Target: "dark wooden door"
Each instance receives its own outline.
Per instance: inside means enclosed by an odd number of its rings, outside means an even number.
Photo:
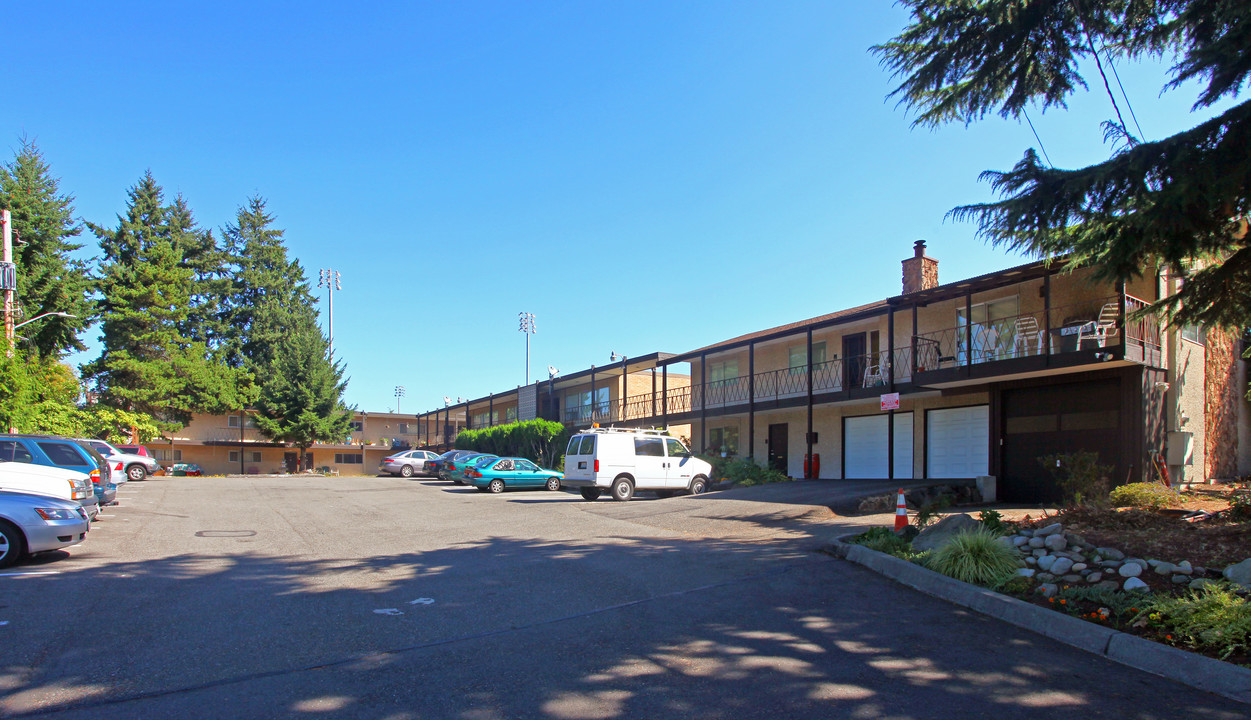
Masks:
[[[864,375],[867,365],[867,346],[865,333],[843,336],[842,348],[844,361],[844,388],[859,388],[863,386]]]
[[[1038,459],[1044,456],[1084,451],[1098,453],[1100,464],[1112,467],[1113,483],[1123,479],[1114,476],[1120,466],[1120,384],[1115,380],[1005,390],[1002,395],[1002,433],[1001,475],[998,493],[1003,502],[1055,502],[1061,500],[1062,492],[1053,475]]]
[[[788,424],[769,424],[768,435],[768,461],[769,467],[784,473],[788,473]]]

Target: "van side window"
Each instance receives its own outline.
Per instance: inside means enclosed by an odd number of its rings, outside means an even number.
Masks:
[[[0,441],[0,461],[22,462],[27,463],[33,463],[34,459],[30,452],[19,442],[9,440],[7,441]]]
[[[581,447],[579,454],[584,455],[594,455],[595,449],[595,436],[591,435],[582,436]]]
[[[566,453],[568,455],[576,455],[581,454],[579,449],[582,440],[582,436],[574,436],[569,441]]]
[[[81,453],[77,452],[66,443],[40,441],[36,443],[54,464],[60,467],[70,467],[89,466]]]
[[[669,457],[683,456],[689,454],[689,451],[679,440],[671,438],[666,438],[665,442],[666,442]]]
[[[634,442],[636,456],[646,456],[663,457],[664,453],[664,446],[661,438],[655,437],[635,437]]]

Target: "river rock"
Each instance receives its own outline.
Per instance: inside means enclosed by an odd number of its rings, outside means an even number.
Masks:
[[[1147,571],[1150,567],[1146,561],[1142,559],[1138,558],[1127,558],[1123,561],[1128,564],[1132,563],[1138,565],[1142,571]]]
[[[1088,570],[1088,565],[1083,562],[1075,562],[1071,569],[1076,572],[1082,572]]]
[[[1035,537],[1044,537],[1058,533],[1062,531],[1062,524],[1057,522],[1042,528],[1035,531]]]
[[[1131,591],[1137,591],[1150,592],[1149,586],[1143,581],[1137,577],[1129,577],[1124,582],[1122,589],[1128,592]]]
[[[1023,577],[1030,578],[1034,577],[1036,571],[1033,569],[1026,568],[1018,569],[1016,574]]]
[[[1037,566],[1038,559],[1032,556],[1028,556],[1024,558],[1025,563],[1029,566]]]
[[[1049,571],[1057,575],[1062,575],[1066,574],[1070,571],[1074,564],[1072,560],[1065,557],[1060,557],[1055,559]]]
[[[1173,574],[1176,570],[1176,566],[1174,564],[1166,562],[1160,562],[1153,567],[1157,575],[1166,576]]]
[[[1042,570],[1047,571],[1051,571],[1053,567],[1059,558],[1053,555],[1045,555],[1037,559],[1037,566]]]
[[[1176,571],[1178,574],[1189,575],[1193,575],[1193,568],[1190,562],[1185,559],[1176,565]]]
[[[1142,567],[1135,563],[1125,563],[1119,568],[1118,573],[1121,577],[1130,578],[1137,578],[1142,572]]]
[[[1122,560],[1126,557],[1122,552],[1113,548],[1096,548],[1099,555],[1108,560]]]
[[[1103,573],[1098,571],[1089,574],[1086,578],[1088,582],[1092,583],[1097,583],[1101,581],[1103,577]]]
[[[1056,578],[1053,574],[1046,572],[1037,572],[1034,579],[1041,582],[1053,582]]]
[[[1031,552],[1032,556],[1036,558],[1041,558],[1049,554],[1043,549],[1032,549]]]
[[[950,543],[956,535],[962,532],[971,531],[980,527],[980,523],[970,515],[961,513],[948,516],[921,531],[912,543],[913,551],[920,552],[931,550],[935,550]]]
[[[1027,544],[1029,539],[1023,536],[1016,535],[1012,537],[1012,542],[1015,547],[1020,547]]]
[[[1225,578],[1231,582],[1246,588],[1251,588],[1251,559],[1246,559],[1236,564],[1226,567],[1222,573]]]
[[[1039,549],[1043,548],[1045,545],[1045,538],[1035,536],[1028,539],[1027,543],[1029,547]]]
[[[1191,581],[1191,577],[1187,575],[1178,574],[1172,576],[1171,581],[1176,584],[1187,584]]]
[[[1049,535],[1044,538],[1044,544],[1049,550],[1056,551],[1064,550],[1069,545],[1063,534],[1057,533]]]
[[[1054,596],[1058,590],[1058,586],[1052,583],[1043,583],[1036,588],[1035,592],[1042,595],[1045,598],[1049,598]]]
[[[1191,580],[1188,586],[1191,589],[1200,589],[1209,585],[1213,585],[1217,581],[1207,578],[1197,578]]]
[[[1076,583],[1081,582],[1083,578],[1080,574],[1067,574],[1061,577],[1065,582],[1070,583]]]

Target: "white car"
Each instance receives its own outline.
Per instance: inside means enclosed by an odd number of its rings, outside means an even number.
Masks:
[[[78,502],[62,500],[47,495],[4,490],[0,492],[0,568],[7,567],[17,562],[28,554],[60,549],[80,543],[85,539],[90,523],[84,510]]]
[[[100,510],[94,491],[92,480],[88,474],[53,466],[38,465],[24,462],[0,462],[0,490],[8,490],[45,495],[80,504],[89,518],[93,520]]]
[[[129,480],[140,481],[144,480],[150,475],[155,473],[159,467],[155,458],[124,452],[105,440],[83,438],[79,440],[99,452],[110,464],[114,483],[120,484]]]
[[[666,431],[616,428],[592,428],[572,437],[566,450],[563,486],[579,488],[584,499],[595,500],[607,489],[617,501],[628,501],[637,490],[655,490],[658,496],[665,497],[684,492],[699,494],[707,490],[711,469],[710,464],[695,457],[679,439],[669,436]]]

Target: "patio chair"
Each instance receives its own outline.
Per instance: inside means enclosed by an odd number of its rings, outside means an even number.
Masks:
[[[863,382],[862,387],[871,387],[886,384],[886,368],[889,361],[887,351],[881,351],[876,359],[876,362],[867,366],[864,373]]]
[[[1083,341],[1090,340],[1095,341],[1098,347],[1106,347],[1108,336],[1114,336],[1118,334],[1117,323],[1120,316],[1119,303],[1111,302],[1103,305],[1097,319],[1083,325],[1079,329],[1076,349],[1081,350]]]
[[[1020,357],[1035,354],[1042,354],[1042,333],[1039,328],[1036,318],[1032,316],[1023,316],[1017,318],[1014,323],[1013,356]],[[1034,352],[1030,352],[1032,343]]]

